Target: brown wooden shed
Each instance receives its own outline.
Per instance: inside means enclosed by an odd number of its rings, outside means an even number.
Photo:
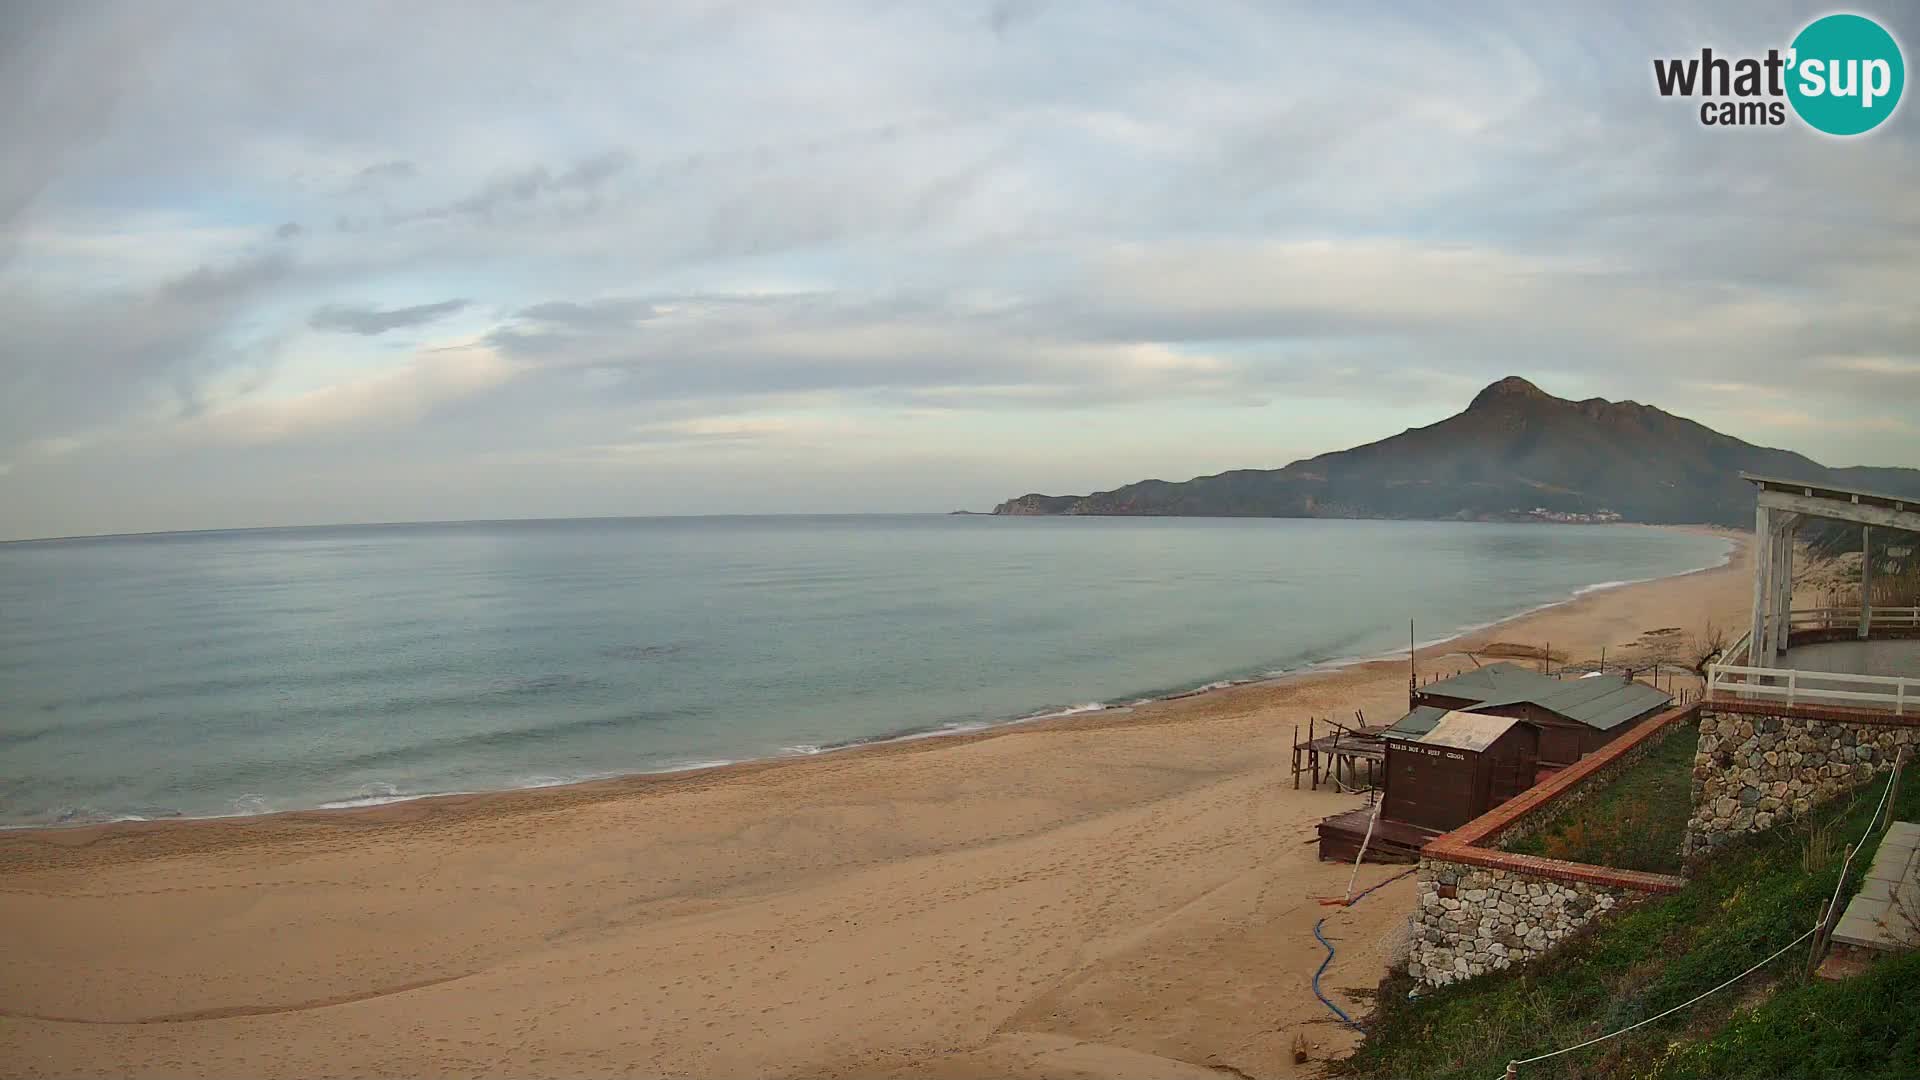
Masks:
[[[1539,752],[1539,729],[1520,719],[1446,710],[1425,733],[1390,730],[1384,733],[1386,785],[1381,817],[1443,832],[1462,825],[1532,786]]]
[[[1492,665],[1417,688],[1412,696],[1414,708],[1464,709],[1528,721],[1541,731],[1537,757],[1542,768],[1555,769],[1570,765],[1671,706],[1672,697],[1655,688],[1612,673],[1569,679],[1550,678],[1509,663]]]

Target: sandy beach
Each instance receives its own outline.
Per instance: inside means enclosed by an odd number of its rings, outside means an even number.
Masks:
[[[1350,909],[1321,904],[1342,894],[1352,868],[1315,860],[1314,823],[1364,802],[1358,796],[1294,790],[1288,764],[1295,725],[1313,716],[1391,721],[1406,707],[1405,658],[982,733],[684,774],[245,819],[127,824],[0,834],[0,920],[9,930],[0,980],[0,1072],[10,1076],[1198,1077],[1307,1075],[1291,1051],[1304,1038],[1316,1060],[1340,1054],[1354,1039],[1314,996],[1309,981],[1325,953],[1311,932],[1319,918],[1339,951],[1322,985],[1348,1011],[1362,1014],[1407,916],[1414,883],[1399,879]],[[1752,596],[1744,540],[1726,567],[1591,594],[1418,653],[1422,674],[1472,667],[1466,652],[1498,643],[1544,646],[1570,661],[1648,655],[1716,624],[1737,638]],[[1391,878],[1398,868],[1366,866],[1361,886]]]

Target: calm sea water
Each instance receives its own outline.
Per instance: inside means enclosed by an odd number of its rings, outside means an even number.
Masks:
[[[379,801],[427,793],[495,789],[817,751],[885,737],[958,730],[1102,703],[1114,704],[1403,648],[1410,616],[1426,640],[1569,597],[1585,587],[1672,574],[1722,561],[1724,541],[1637,528],[1337,521],[869,516],[541,521],[237,531],[0,545],[0,822],[17,826],[134,817],[219,815]]]

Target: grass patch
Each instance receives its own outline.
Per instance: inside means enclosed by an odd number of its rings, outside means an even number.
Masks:
[[[1782,828],[1729,845],[1702,866],[1684,891],[1627,908],[1522,969],[1491,974],[1407,1000],[1412,981],[1397,972],[1381,985],[1367,1038],[1353,1056],[1329,1067],[1335,1076],[1494,1079],[1513,1060],[1569,1046],[1659,1013],[1732,977],[1792,941],[1813,924],[1839,873],[1844,847],[1864,830],[1881,790],[1878,781],[1849,798],[1814,811],[1808,824]],[[1764,970],[1687,1010],[1598,1046],[1520,1068],[1522,1079],[1617,1077],[1680,1080],[1728,1077],[1915,1077],[1920,1067],[1920,955],[1880,961],[1869,975],[1840,984],[1804,980],[1804,948],[1796,948]],[[1920,785],[1909,775],[1894,811],[1896,820],[1920,817]],[[1876,833],[1854,864],[1852,893],[1879,842]],[[1829,829],[1839,842],[1821,844],[1816,826]]]
[[[1511,851],[1609,867],[1663,873],[1679,873],[1681,865],[1680,849],[1690,811],[1691,772],[1697,740],[1694,728],[1690,725],[1675,731],[1601,789],[1530,835],[1506,846]]]

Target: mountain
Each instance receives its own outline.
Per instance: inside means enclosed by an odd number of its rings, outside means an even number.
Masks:
[[[1791,451],[1756,446],[1656,408],[1631,401],[1567,400],[1551,396],[1521,377],[1508,377],[1488,386],[1457,416],[1376,442],[1292,463],[1278,470],[1236,470],[1180,482],[1148,480],[1085,496],[1028,494],[1002,503],[993,512],[1002,515],[1157,515],[1500,520],[1527,517],[1537,508],[1556,514],[1618,514],[1622,520],[1651,523],[1708,523],[1751,527],[1754,493],[1738,476],[1744,471],[1920,497],[1920,468],[1829,468]]]

